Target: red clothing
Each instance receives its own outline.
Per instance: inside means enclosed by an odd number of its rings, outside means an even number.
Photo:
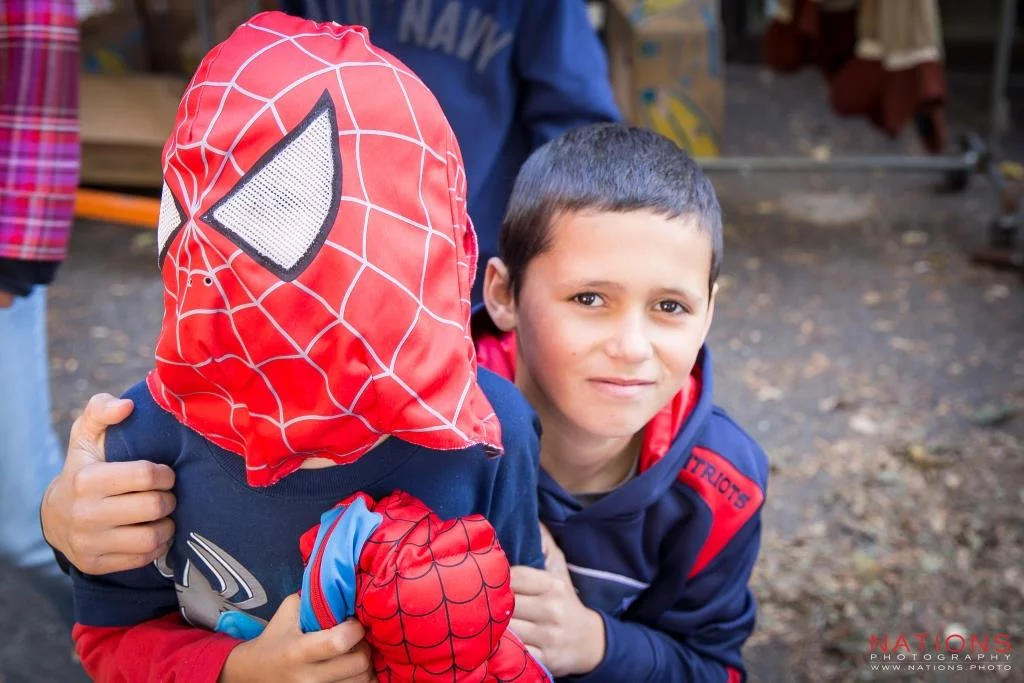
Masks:
[[[775,14],[765,33],[763,44],[764,59],[771,68],[781,72],[794,71],[809,63],[817,63],[828,80],[831,105],[838,114],[846,116],[865,116],[878,128],[895,137],[910,121],[915,121],[925,147],[932,153],[941,153],[949,140],[944,108],[947,88],[942,53],[941,23],[936,0],[909,0],[902,2],[823,0],[780,0]]]
[[[33,261],[60,262],[66,254],[78,180],[79,155],[78,104],[78,31],[74,0],[6,0],[0,7],[0,258]]]
[[[96,627],[75,625],[72,633],[77,653],[86,672],[96,683],[139,683],[145,681],[167,683],[216,683],[226,660],[232,649],[243,642],[225,635],[199,629],[183,624],[176,613],[131,627]]]

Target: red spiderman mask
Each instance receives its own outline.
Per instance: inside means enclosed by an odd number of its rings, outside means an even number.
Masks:
[[[466,179],[456,140],[433,95],[404,65],[372,45],[364,28],[309,22],[278,13],[264,13],[250,20],[202,61],[179,106],[176,125],[163,153],[164,184],[158,233],[159,261],[165,286],[163,322],[148,385],[157,403],[207,439],[245,458],[250,485],[271,485],[313,456],[351,463],[387,434],[432,449],[458,449],[479,443],[500,450],[500,427],[476,380],[476,361],[469,333],[470,291],[477,256],[475,236],[466,211]]]

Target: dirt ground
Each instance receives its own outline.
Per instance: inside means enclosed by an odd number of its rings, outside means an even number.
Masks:
[[[773,462],[762,556],[752,584],[761,606],[758,631],[747,648],[752,670],[761,681],[844,681],[884,679],[885,673],[870,670],[869,639],[912,633],[1006,635],[1016,645],[1024,634],[1024,417],[1024,288],[1018,276],[971,266],[967,254],[981,243],[994,206],[988,186],[978,178],[966,194],[938,195],[931,176],[898,176],[890,173],[842,176],[766,175],[715,178],[727,216],[727,268],[712,343],[717,352],[718,398],[764,444]],[[811,74],[779,80],[760,72],[743,72],[740,92],[757,118],[730,138],[730,147],[773,153],[833,154],[914,150],[914,139],[889,144],[861,122],[842,122],[826,116],[819,81]],[[898,674],[900,680],[1024,680],[1019,660],[1009,672],[931,671]],[[978,125],[970,94],[980,83],[963,80],[952,118],[962,125]],[[739,103],[730,98],[730,114],[743,121]]]
[[[969,251],[982,245],[995,205],[986,182],[977,177],[963,195],[934,193],[935,176],[874,173],[837,175],[783,174],[715,175],[726,216],[726,258],[711,344],[716,362],[717,399],[763,444],[773,461],[762,554],[752,583],[760,606],[758,630],[746,650],[753,679],[765,682],[889,680],[1024,680],[1024,661],[1012,660],[1010,672],[935,672],[888,674],[870,669],[870,636],[927,633],[1006,634],[1015,647],[1024,635],[1024,285],[1016,275],[970,265]],[[63,435],[91,392],[123,390],[148,370],[162,306],[153,235],[112,226],[80,224],[69,260],[51,294],[50,322],[55,416]],[[841,121],[829,113],[820,79],[813,72],[779,79],[754,68],[729,70],[727,153],[739,154],[910,152],[918,149],[910,134],[891,142],[860,121]],[[0,573],[0,682],[75,680],[67,642],[48,611],[15,576]],[[984,126],[985,80],[953,77],[951,117],[956,127]],[[1013,152],[1024,153],[1024,135],[1008,139]]]

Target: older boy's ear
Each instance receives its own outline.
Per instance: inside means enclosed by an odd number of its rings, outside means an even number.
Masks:
[[[493,257],[488,260],[484,275],[483,298],[485,306],[492,321],[501,331],[506,332],[514,329],[517,325],[517,316],[515,299],[512,290],[507,267],[499,257]]]
[[[716,281],[712,286],[709,294],[708,307],[703,334],[705,340],[709,331],[714,315],[717,297],[719,290],[719,285]]]

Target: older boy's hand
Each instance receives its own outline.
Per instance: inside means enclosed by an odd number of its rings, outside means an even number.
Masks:
[[[597,667],[604,658],[605,646],[604,622],[599,614],[583,605],[573,587],[564,556],[545,527],[541,525],[542,541],[546,570],[539,570],[522,566],[513,567],[511,571],[511,585],[516,597],[514,614],[510,624],[511,630],[524,641],[531,653],[543,663],[555,677],[588,673]]]
[[[277,683],[372,683],[376,680],[372,667],[369,647],[364,638],[364,630],[357,620],[350,619],[328,630],[303,634],[299,625],[300,597],[295,593],[284,600],[261,635],[234,648],[226,661],[219,678],[218,683],[248,683],[262,681]]]
[[[68,452],[62,471],[49,485],[43,499],[40,514],[46,540],[81,571],[92,574],[102,574],[141,567],[165,554],[175,534],[173,522],[167,517],[175,508],[175,498],[170,492],[175,480],[174,473],[169,467],[144,461],[104,463],[104,439],[106,428],[125,420],[133,408],[132,401],[116,399],[108,394],[98,394],[91,398],[83,414],[72,426]]]

